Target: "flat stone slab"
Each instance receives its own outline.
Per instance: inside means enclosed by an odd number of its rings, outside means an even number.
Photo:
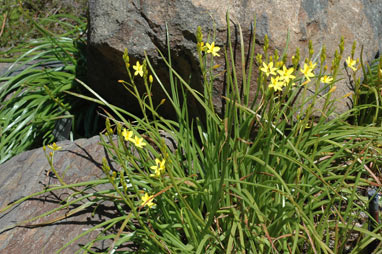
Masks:
[[[66,189],[43,194],[20,204],[0,214],[0,253],[54,253],[65,244],[88,229],[106,220],[115,216],[116,210],[111,203],[102,205],[96,208],[90,207],[72,216],[48,225],[32,226],[42,224],[66,215],[71,210],[65,209],[48,216],[29,223],[25,226],[20,226],[8,229],[15,224],[42,214],[59,206],[72,192]],[[41,147],[16,156],[0,166],[0,209],[23,197],[43,190],[48,185],[59,185],[58,179],[54,178],[52,174],[48,174],[50,167]],[[102,158],[107,157],[103,146],[99,144],[99,136],[88,139],[79,139],[74,142],[66,141],[56,143],[63,149],[54,153],[54,166],[61,175],[66,174],[63,178],[67,184],[96,179],[104,177],[101,166]],[[101,232],[96,230],[80,239],[61,252],[73,254],[83,245],[95,238]],[[98,242],[94,246],[97,251],[106,251],[111,242]],[[106,185],[96,186],[103,189],[113,187]],[[95,211],[94,217],[91,215]],[[95,190],[87,190],[91,192]]]

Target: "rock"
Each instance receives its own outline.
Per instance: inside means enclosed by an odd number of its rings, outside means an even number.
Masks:
[[[0,77],[4,75],[8,70],[8,69],[11,65],[10,63],[6,63],[0,62]]]
[[[68,140],[70,139],[70,135],[72,130],[72,119],[70,118],[64,118],[56,120],[54,129],[53,129],[52,133],[57,141],[61,141]],[[67,116],[68,114],[68,113],[66,114]]]
[[[112,204],[103,204],[97,208],[91,207],[79,213],[50,225],[32,227],[22,226],[11,229],[6,229],[15,224],[42,214],[59,206],[60,200],[67,198],[71,192],[67,189],[43,194],[20,204],[5,212],[0,214],[0,253],[54,253],[66,243],[84,231],[114,216],[116,212]],[[47,173],[50,168],[42,148],[38,148],[21,154],[14,157],[5,163],[0,165],[0,210],[12,202],[36,192],[42,191],[47,184],[58,184],[58,180]],[[61,174],[65,171],[64,181],[69,184],[103,177],[101,166],[102,157],[106,157],[103,146],[99,145],[99,136],[88,139],[81,139],[74,142],[65,141],[57,144],[63,149],[54,153],[54,166]],[[81,238],[61,252],[71,254],[78,250],[80,245],[87,243],[96,237],[99,231],[95,231],[90,234]],[[26,224],[34,225],[43,223],[66,214],[69,210],[65,209],[51,215]],[[109,246],[110,242],[97,242],[94,248],[104,249]],[[95,209],[95,216],[90,215]]]
[[[50,215],[31,222],[23,223],[26,221],[58,207],[72,192],[67,189],[53,191],[34,197],[3,212],[2,211],[6,206],[22,198],[43,190],[47,185],[60,185],[58,180],[53,173],[49,173],[50,166],[42,148],[38,148],[18,155],[0,165],[0,212],[0,253],[24,253],[26,249],[30,253],[54,253],[68,242],[87,230],[107,220],[121,215],[112,202],[106,201],[93,205],[82,211],[67,218],[63,218],[51,224],[46,223],[64,216],[75,207],[71,205],[70,209],[64,209]],[[113,170],[120,170],[120,168],[112,159],[101,144],[99,136],[88,139],[79,139],[74,142],[66,141],[56,143],[63,148],[54,153],[54,166],[58,173],[62,176],[65,183],[70,184],[94,180],[106,177],[101,167],[103,158],[107,159]],[[98,229],[76,241],[61,252],[71,254],[76,252],[80,247],[96,238],[101,231]],[[174,152],[178,145],[172,135],[161,130],[158,132],[170,150]],[[112,243],[112,239],[94,242],[92,250],[96,252],[106,251]],[[92,193],[96,190],[114,189],[111,184],[102,184],[87,190],[88,193]],[[130,250],[128,246],[119,247],[119,251]],[[138,157],[138,152],[133,148],[133,153]],[[111,227],[110,232],[115,233]],[[46,152],[50,152],[49,147]]]
[[[167,52],[166,41],[166,24],[168,25],[173,63],[176,70],[186,79],[190,78],[189,82],[195,89],[202,90],[201,77],[196,52],[196,28],[202,26],[205,41],[207,33],[213,31],[213,22],[216,26],[216,45],[222,47],[226,44],[226,11],[230,12],[232,39],[238,38],[237,23],[242,27],[246,51],[250,42],[254,13],[257,18],[256,38],[257,52],[261,52],[264,35],[269,35],[271,50],[277,49],[282,52],[286,43],[288,31],[290,32],[288,55],[292,55],[299,46],[303,60],[308,54],[308,41],[312,40],[316,53],[320,51],[322,45],[326,45],[328,56],[327,63],[330,65],[334,53],[343,35],[345,40],[344,60],[350,53],[354,39],[358,44],[355,56],[359,56],[361,44],[364,48],[363,60],[371,61],[382,48],[382,2],[370,0],[361,1],[357,0],[342,1],[314,0],[270,1],[263,0],[241,1],[224,0],[220,1],[180,0],[146,0],[142,1],[106,0],[89,0],[90,25],[89,34],[89,85],[103,97],[113,104],[126,108],[131,112],[139,112],[137,104],[117,81],[121,79],[128,80],[122,58],[125,47],[129,50],[130,60],[133,64],[138,60],[142,63],[146,51],[164,85],[168,83],[168,71],[165,65],[160,59],[156,49]],[[220,110],[222,103],[221,97],[224,93],[224,84],[222,75],[214,85],[214,105]],[[337,89],[332,95],[339,99],[350,91],[349,85],[344,81],[337,83]],[[154,102],[158,103],[164,96],[159,87],[153,85]],[[237,70],[241,63],[238,41],[232,41],[235,46]],[[336,103],[336,112],[343,112],[349,107],[341,100]],[[215,61],[222,66],[218,71],[223,71],[224,61],[223,51]],[[169,105],[163,105],[161,113],[172,115]],[[190,101],[192,113],[197,115],[198,109],[193,106],[196,102]],[[255,82],[252,83],[252,94],[255,90]]]

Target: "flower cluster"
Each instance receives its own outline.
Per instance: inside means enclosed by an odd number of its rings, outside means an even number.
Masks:
[[[271,89],[275,91],[282,91],[283,87],[287,86],[288,84],[295,85],[294,80],[297,76],[293,75],[294,72],[294,68],[288,68],[283,64],[277,64],[275,68],[273,62],[269,62],[267,65],[264,61],[263,65],[260,69],[265,75],[267,77],[271,77],[270,82],[268,86]],[[314,70],[317,65],[318,64],[311,61],[308,63],[304,63],[303,68],[300,68],[300,72],[302,73],[306,80],[306,81],[301,84],[304,85],[308,83],[312,80],[310,79],[315,77]],[[327,84],[333,82],[333,78],[327,75],[323,75],[320,79],[321,82]],[[352,63],[348,64],[350,68],[356,63],[350,62]],[[281,68],[277,68],[277,66],[282,66]]]
[[[148,77],[149,83],[152,84],[154,80],[152,75],[150,74],[149,76],[148,74],[147,63],[144,59],[142,64],[138,61],[137,60],[134,66],[133,64],[134,76],[139,76],[145,79]],[[129,57],[127,48],[126,48],[123,55],[123,59],[125,63],[125,66],[129,73],[130,76],[129,66],[130,68],[130,59]],[[118,80],[119,83],[127,84],[125,83],[128,83],[123,80]]]
[[[149,175],[152,177],[160,177],[160,176],[165,170],[165,159],[161,160],[157,159],[155,159],[155,166],[153,166],[149,167],[153,170],[154,170],[154,174]]]
[[[220,49],[220,47],[215,46],[215,42],[210,43],[206,43],[206,45],[205,46],[203,41],[202,41],[197,44],[197,46],[198,50],[203,51],[204,51],[209,54],[212,54],[212,56],[221,56],[217,53]]]
[[[165,170],[165,163],[166,163],[165,159],[161,160],[157,158],[155,160],[155,165],[150,167],[150,169],[154,170],[154,173],[149,175],[152,177],[160,177],[161,175]],[[141,198],[141,206],[147,206],[150,208],[151,208],[156,205],[153,202],[153,201],[154,196],[152,194],[151,196],[146,193]]]
[[[132,131],[125,128],[122,131],[122,135],[125,141],[131,142],[138,148],[143,148],[146,144],[144,141],[144,139],[135,135],[135,137],[133,131]],[[158,178],[164,173],[165,169],[166,160],[165,159],[159,160],[161,159],[157,158],[155,160],[155,165],[151,166],[150,168],[155,173],[150,174],[150,177],[153,177]],[[153,200],[153,196],[149,196],[147,192],[141,198],[141,205],[143,206],[147,206],[150,208],[156,204],[151,200]]]
[[[155,165],[150,167],[150,169],[154,170],[154,173],[149,175],[152,177],[156,177],[157,178],[161,176],[165,170],[165,163],[166,163],[165,159],[161,160],[157,158],[155,160]],[[153,201],[154,196],[149,196],[148,193],[145,193],[144,196],[141,197],[141,206],[147,206],[150,208],[152,208],[155,204]]]
[[[54,151],[57,151],[62,149],[62,147],[56,145],[55,141],[52,145],[48,145],[48,149],[49,148]]]
[[[133,131],[128,131],[125,127],[122,132],[122,136],[124,137],[125,141],[129,141],[133,143],[137,148],[143,148],[146,144],[143,138],[136,136],[133,139],[134,133],[133,135]]]
[[[166,163],[165,159],[161,160],[157,158],[155,160],[155,165],[150,167],[150,169],[154,170],[154,173],[149,175],[152,177],[156,177],[157,178],[161,176],[165,170],[165,163]],[[147,206],[150,208],[151,208],[156,205],[153,202],[153,201],[154,196],[152,194],[151,196],[146,193],[145,192],[144,196],[141,196],[141,206]]]
[[[269,85],[269,88],[271,88],[275,91],[281,91],[283,87],[288,85],[291,81],[293,86],[294,85],[293,80],[297,77],[293,76],[294,68],[287,68],[284,64],[280,69],[273,66],[273,62],[271,62],[267,64],[263,61],[263,67],[259,69],[268,77],[271,76],[271,81]]]
[[[49,152],[49,156],[52,157],[53,157],[54,152],[57,151],[61,150],[63,148],[59,146],[54,142],[52,145],[48,145],[48,148],[52,150],[53,151]],[[44,153],[46,151],[46,147],[44,144],[43,149]]]

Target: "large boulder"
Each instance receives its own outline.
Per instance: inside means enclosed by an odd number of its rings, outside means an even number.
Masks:
[[[43,218],[12,228],[16,224],[32,218],[58,207],[62,201],[66,199],[71,192],[66,189],[43,194],[17,205],[11,209],[0,214],[0,253],[54,253],[65,244],[86,230],[114,216],[116,212],[112,204],[103,204],[99,207],[91,206],[84,210],[67,218],[59,220],[53,223],[49,223],[57,218],[64,217],[70,209],[65,209]],[[48,185],[60,184],[52,174],[48,174],[50,167],[41,147],[21,154],[14,157],[5,163],[0,165],[0,210],[18,199],[43,190]],[[106,156],[103,146],[99,144],[99,136],[88,139],[81,139],[74,142],[65,141],[57,144],[63,149],[54,153],[54,166],[59,173],[65,175],[63,179],[67,184],[96,179],[104,176],[101,168],[102,158]],[[96,238],[99,231],[96,230],[80,239],[61,252],[71,254],[79,250],[81,245],[85,244]],[[93,250],[106,250],[110,242],[97,242]],[[102,188],[112,188],[111,185]]]
[[[269,35],[271,51],[277,49],[282,52],[286,44],[288,32],[290,37],[288,54],[292,55],[299,46],[303,60],[308,54],[308,43],[311,39],[317,53],[325,43],[327,49],[329,66],[342,36],[345,40],[344,57],[350,55],[353,40],[359,42],[355,56],[359,56],[361,45],[363,46],[363,59],[369,61],[375,58],[382,46],[382,2],[370,0],[331,1],[325,0],[301,0],[279,1],[256,0],[244,1],[223,0],[219,1],[184,0],[144,0],[140,1],[114,0],[89,0],[89,85],[110,102],[136,113],[138,105],[116,80],[128,79],[122,59],[124,49],[128,47],[131,63],[144,60],[144,52],[147,53],[164,84],[168,84],[168,71],[156,49],[166,52],[166,23],[169,31],[173,66],[195,88],[201,91],[202,87],[196,49],[196,27],[201,26],[206,38],[207,32],[213,31],[213,23],[216,27],[216,44],[222,48],[226,43],[227,33],[226,12],[230,11],[232,38],[236,52],[236,61],[238,70],[241,62],[239,49],[237,23],[242,27],[246,51],[250,42],[254,15],[257,17],[256,40],[256,52],[261,52],[264,35]],[[221,108],[224,91],[224,76],[214,84],[214,103],[217,109]],[[333,97],[340,98],[351,90],[348,83],[344,81],[337,84],[337,88]],[[153,88],[154,100],[158,103],[165,96],[155,84]],[[348,108],[342,99],[336,103],[337,112],[343,112]],[[222,51],[216,62],[222,66],[218,71],[224,71],[224,57]],[[162,114],[171,114],[168,105],[163,105]],[[192,114],[197,114],[198,109],[191,104]]]

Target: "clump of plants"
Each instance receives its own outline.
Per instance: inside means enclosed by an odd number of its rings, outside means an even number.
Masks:
[[[45,19],[45,24],[49,25],[49,31],[56,34],[61,34],[67,31],[66,23],[76,24],[75,17],[86,18],[87,0],[60,1],[58,0],[0,0],[0,48],[10,48],[16,46],[20,43],[24,42],[28,38],[32,38],[36,39],[42,36],[36,27],[35,27],[31,18]],[[53,21],[55,22],[49,22],[48,20]]]
[[[0,163],[4,162],[13,156],[27,150],[57,141],[60,136],[61,126],[68,125],[69,130],[68,135],[60,139],[71,139],[95,135],[99,130],[95,112],[96,106],[69,94],[70,91],[80,93],[85,92],[75,79],[84,79],[86,72],[86,57],[84,53],[86,43],[83,37],[86,26],[85,20],[80,18],[74,18],[70,15],[66,16],[60,14],[51,16],[47,18],[35,19],[29,18],[35,29],[39,31],[40,37],[35,39],[25,40],[13,47],[0,53],[0,63],[9,63],[0,74]],[[64,32],[55,34],[48,30],[52,25],[59,23]]]
[[[249,53],[249,69],[260,68],[259,76],[255,79],[243,66],[240,86],[235,65],[228,25],[228,44],[224,50],[216,45],[211,37],[206,38],[198,28],[196,50],[199,57],[204,87],[204,91],[196,91],[173,69],[169,48],[166,57],[161,53],[170,75],[169,90],[158,77],[148,58],[132,63],[126,50],[123,57],[129,80],[119,82],[138,99],[143,115],[139,117],[109,104],[82,82],[84,86],[96,96],[99,103],[108,107],[118,119],[111,116],[106,120],[106,130],[101,137],[110,159],[117,167],[111,167],[109,160],[103,159],[104,182],[113,185],[106,198],[113,201],[120,215],[86,231],[65,245],[63,249],[81,237],[102,227],[99,237],[81,248],[86,253],[90,252],[94,242],[112,238],[108,253],[126,253],[119,248],[129,246],[131,252],[144,253],[361,253],[375,240],[382,240],[378,233],[382,226],[375,224],[370,231],[366,223],[359,223],[360,214],[364,213],[372,223],[377,222],[368,214],[368,200],[361,191],[373,185],[380,189],[380,183],[375,174],[381,167],[381,143],[382,131],[379,111],[380,87],[376,81],[380,74],[381,64],[373,65],[370,72],[374,82],[362,86],[357,77],[359,70],[366,68],[361,61],[354,59],[355,44],[351,56],[343,56],[344,40],[340,42],[330,69],[326,67],[326,53],[324,47],[315,55],[311,43],[307,59],[300,59],[298,50],[294,56],[270,54],[266,37],[262,54],[257,54],[253,43]],[[332,93],[336,88],[344,58],[347,70],[358,88],[352,95],[355,107],[340,115],[334,114]],[[225,55],[227,69],[224,73],[227,87],[223,115],[217,114],[212,103],[212,87],[217,74],[213,58],[219,54]],[[176,120],[167,120],[157,113],[157,105],[153,105],[151,90],[152,86],[160,86],[174,109]],[[83,202],[81,207],[96,206],[93,201],[103,202],[102,191],[88,190],[101,182],[83,183],[84,189],[69,196],[82,196],[76,202]],[[187,99],[193,96],[204,109],[205,121],[189,118]],[[313,116],[317,110],[314,106],[318,100],[325,100],[318,118]],[[140,94],[134,82],[143,78],[145,93]],[[249,98],[250,85],[254,82],[258,83],[255,98]],[[363,117],[367,108],[373,108],[374,118]],[[63,183],[62,187],[52,186],[45,191],[71,187]],[[361,104],[361,98],[369,97],[369,104]],[[175,143],[175,147],[167,145],[168,137]],[[54,169],[55,174],[60,177],[60,169]],[[115,228],[114,234],[105,229]],[[89,201],[89,195],[98,198]],[[59,150],[58,146],[50,146],[54,150]],[[4,209],[20,203],[23,199]]]

